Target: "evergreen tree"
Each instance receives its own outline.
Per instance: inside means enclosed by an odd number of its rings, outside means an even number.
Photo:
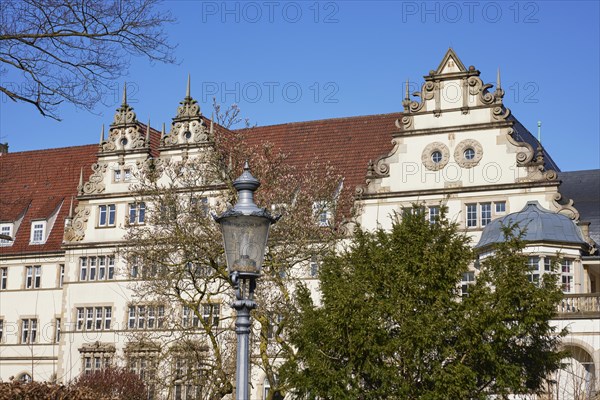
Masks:
[[[391,231],[366,232],[357,227],[353,240],[346,250],[325,260],[320,273],[321,304],[315,305],[308,290],[300,289],[297,296],[299,312],[289,327],[290,342],[297,350],[280,371],[282,378],[300,398],[342,399],[483,399],[493,394],[502,398],[509,394],[541,392],[548,374],[559,368],[563,354],[557,350],[563,332],[556,332],[550,323],[561,295],[556,276],[548,273],[537,285],[529,281],[526,259],[521,253],[523,246],[515,226],[505,228],[506,241],[481,263],[476,283],[469,286],[468,295],[461,296],[461,276],[475,260],[468,238],[442,214],[437,223],[429,224],[421,208],[415,207],[401,216],[396,216]]]

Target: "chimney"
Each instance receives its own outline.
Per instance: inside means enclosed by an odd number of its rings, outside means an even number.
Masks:
[[[8,143],[0,143],[0,156],[1,156],[8,153],[8,149],[9,147]]]

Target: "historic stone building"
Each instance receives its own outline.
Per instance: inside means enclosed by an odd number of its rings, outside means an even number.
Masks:
[[[555,325],[570,328],[563,345],[572,351],[571,368],[577,380],[561,381],[561,395],[570,399],[575,391],[585,391],[589,396],[600,388],[600,262],[598,247],[600,240],[600,170],[562,172],[538,141],[511,113],[504,103],[499,71],[494,85],[485,83],[474,66],[466,67],[450,48],[437,68],[427,75],[419,93],[404,93],[403,112],[257,127],[248,139],[251,143],[270,142],[289,155],[287,162],[301,164],[311,157],[328,160],[344,172],[344,187],[356,188],[356,199],[363,205],[359,221],[365,228],[390,227],[390,215],[417,202],[424,205],[432,222],[443,206],[471,237],[481,257],[489,256],[494,242],[501,240],[500,221],[516,222],[527,229],[526,241],[533,283],[550,269],[551,257],[562,254],[560,270],[564,299],[556,313]],[[168,133],[157,131],[138,121],[125,95],[106,136],[103,129],[100,144],[47,150],[0,154],[0,293],[0,379],[71,380],[83,372],[95,370],[116,359],[128,359],[128,364],[137,371],[145,369],[144,348],[132,349],[124,333],[132,329],[160,329],[166,310],[159,305],[131,306],[132,284],[139,271],[116,255],[123,246],[128,225],[145,223],[147,205],[129,191],[138,171],[150,160],[179,160],[200,155],[209,147],[211,135],[223,128],[204,117],[189,88]],[[270,385],[255,372],[253,398],[262,399]],[[465,293],[477,275],[477,267],[463,275],[462,289]],[[230,313],[228,305],[211,305],[210,315],[222,313]],[[193,398],[190,392],[180,388],[173,398]]]

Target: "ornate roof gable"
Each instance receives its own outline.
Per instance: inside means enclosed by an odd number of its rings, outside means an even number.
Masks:
[[[200,107],[196,100],[191,97],[190,90],[190,76],[188,76],[186,95],[178,107],[176,116],[173,119],[170,132],[161,139],[161,148],[185,146],[192,144],[207,144],[210,140],[210,135],[212,131],[212,122],[210,128],[207,128],[203,120]]]
[[[135,113],[132,108],[127,103],[127,88],[125,83],[124,88],[122,105],[116,111],[113,122],[110,126],[108,139],[104,140],[104,127],[102,130],[100,142],[100,153],[131,150],[138,149],[147,149],[149,146],[149,140],[148,135],[140,131],[140,127]]]

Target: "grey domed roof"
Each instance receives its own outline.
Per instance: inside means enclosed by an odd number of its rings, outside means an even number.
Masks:
[[[480,248],[504,241],[504,235],[502,227],[511,224],[517,224],[519,228],[525,230],[523,240],[527,242],[554,242],[584,245],[586,244],[579,228],[572,220],[565,216],[545,209],[536,201],[529,201],[521,211],[513,213],[497,219],[488,224],[484,229],[480,240],[475,247]]]

